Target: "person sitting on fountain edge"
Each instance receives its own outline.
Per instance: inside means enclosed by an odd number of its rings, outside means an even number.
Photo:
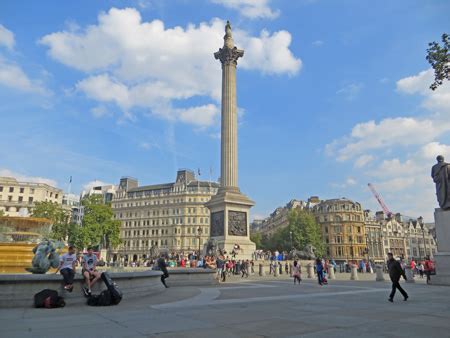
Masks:
[[[86,296],[91,296],[91,288],[101,277],[100,273],[96,270],[97,262],[97,256],[93,252],[92,247],[88,247],[88,254],[83,256],[82,275],[84,276],[86,285],[83,289]]]
[[[65,285],[64,284],[64,289],[72,293],[73,287],[73,283],[75,272],[75,267],[77,262],[77,258],[75,252],[74,246],[68,246],[68,252],[62,255],[60,259],[60,264],[55,273],[56,275],[59,270],[63,277]]]

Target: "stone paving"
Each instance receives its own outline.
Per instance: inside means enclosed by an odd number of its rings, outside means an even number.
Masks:
[[[330,281],[329,285],[321,287],[312,279],[304,280],[301,285],[295,285],[286,275],[276,278],[252,276],[248,279],[232,278],[229,282],[210,287],[172,287],[154,297],[134,300],[124,298],[118,306],[104,307],[73,306],[69,305],[60,309],[0,309],[0,337],[161,337],[381,337],[450,337],[450,288],[428,285],[419,279],[417,283],[402,283],[410,295],[408,302],[403,301],[401,295],[397,295],[394,304],[387,301],[391,283],[368,280],[353,281],[343,280],[346,275],[342,274],[338,280]]]

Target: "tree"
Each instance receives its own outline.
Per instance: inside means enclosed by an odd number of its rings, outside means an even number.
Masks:
[[[40,202],[36,202],[34,207],[32,211],[32,216],[35,217],[46,218],[52,221],[52,225],[50,237],[56,240],[64,241],[68,238],[69,232],[70,216],[71,216],[69,211],[63,209],[59,204],[48,201],[44,201]]]
[[[113,219],[113,212],[110,204],[105,204],[101,195],[92,195],[81,200],[84,207],[84,214],[80,237],[79,241],[85,246],[97,246],[110,249],[116,247],[120,242],[120,221]]]
[[[444,80],[450,80],[450,40],[449,35],[444,33],[442,36],[442,41],[443,45],[441,46],[436,42],[432,42],[428,44],[427,54],[426,58],[434,70],[435,74],[435,81],[430,85],[430,89],[434,90],[438,88],[438,86],[442,85]]]
[[[257,232],[250,235],[250,240],[254,242],[256,246],[257,250],[258,249],[262,248],[262,238],[261,233]]]
[[[322,256],[325,252],[325,245],[322,238],[321,229],[314,216],[311,212],[297,208],[290,211],[288,217],[289,221],[289,225],[286,229],[288,237],[291,230],[292,234],[292,242],[293,246],[300,249],[304,249],[309,244],[315,247],[315,252],[317,256]]]

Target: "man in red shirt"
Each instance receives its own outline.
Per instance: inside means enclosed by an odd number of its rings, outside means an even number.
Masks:
[[[427,281],[426,279],[427,284],[430,284],[430,276],[432,272],[433,270],[434,272],[434,265],[433,263],[428,256],[427,256],[425,260],[424,267],[424,271],[427,277]]]

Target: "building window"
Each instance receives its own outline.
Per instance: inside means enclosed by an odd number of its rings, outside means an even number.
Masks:
[[[9,192],[12,192],[10,193],[14,192],[14,187],[10,187],[9,190]]]
[[[24,193],[24,188],[22,188],[24,187],[20,188],[20,193]]]
[[[28,201],[29,203],[33,203],[33,197],[29,197]]]
[[[19,196],[18,199],[19,202],[23,202],[23,196]]]
[[[0,192],[3,192],[3,186],[0,186]]]
[[[12,201],[12,196],[8,196],[8,201]]]

